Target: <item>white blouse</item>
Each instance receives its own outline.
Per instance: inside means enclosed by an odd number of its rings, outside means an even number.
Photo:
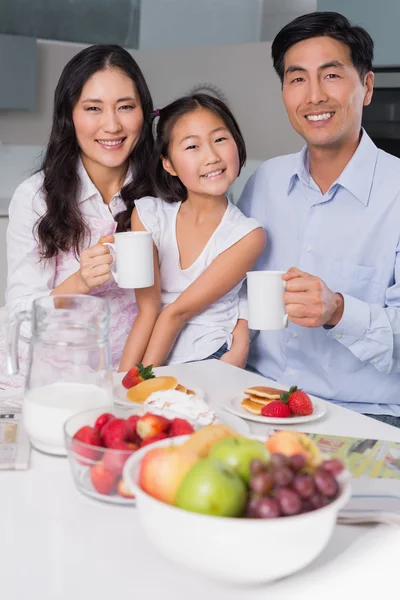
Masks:
[[[135,201],[139,217],[147,231],[152,233],[153,240],[158,250],[159,258],[162,308],[170,304],[205,271],[215,258],[256,228],[262,227],[258,221],[244,216],[238,208],[229,202],[221,221],[196,261],[188,269],[181,269],[176,233],[176,221],[181,202],[169,203],[159,198],[145,197]],[[225,342],[230,348],[232,341],[232,334],[239,316],[239,292],[242,286],[241,281],[228,293],[187,322],[179,335],[165,364],[182,363],[206,358],[216,352]],[[241,305],[241,314],[245,312]]]
[[[37,221],[46,212],[46,204],[41,190],[43,182],[43,173],[39,172],[20,184],[13,195],[9,208],[9,223],[7,231],[7,260],[8,270],[6,296],[6,305],[9,316],[20,310],[29,309],[34,299],[50,293],[55,286],[56,270],[56,258],[40,262],[37,242],[34,236],[34,227]],[[127,208],[119,193],[115,195],[108,207],[104,202],[99,192],[89,177],[80,160],[78,166],[78,173],[81,183],[79,202],[84,219],[97,218],[108,222],[112,225],[117,214]],[[77,259],[73,270],[68,276],[79,269],[79,262]],[[92,245],[99,240],[93,239]]]

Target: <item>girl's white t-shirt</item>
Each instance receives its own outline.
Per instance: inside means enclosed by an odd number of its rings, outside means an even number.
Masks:
[[[236,243],[253,230],[263,226],[256,220],[245,216],[236,206],[229,202],[221,221],[208,241],[200,255],[188,269],[181,269],[176,233],[176,220],[182,202],[171,203],[155,197],[144,197],[134,202],[140,219],[146,230],[152,233],[153,240],[158,250],[159,259],[162,308],[170,304],[204,272],[217,256]],[[239,316],[239,293],[243,280],[229,292],[186,323],[178,337],[165,364],[182,363],[206,358],[214,353],[225,343],[230,347],[232,342],[232,334]]]

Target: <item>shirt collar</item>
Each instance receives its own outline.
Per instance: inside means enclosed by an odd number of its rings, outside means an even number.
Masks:
[[[90,178],[82,162],[81,158],[78,159],[77,172],[81,183],[79,197],[79,201],[80,203],[84,202],[97,195],[100,196],[100,194],[98,190]],[[128,169],[122,188],[123,187],[132,181],[133,175],[132,168],[131,165]],[[120,190],[114,197],[124,203],[121,197]]]
[[[369,201],[378,153],[378,149],[363,128],[361,139],[356,151],[347,165],[336,181],[332,184],[328,193],[340,186],[346,189],[363,204],[367,206]],[[297,180],[298,179],[310,187],[318,189],[312,179],[309,170],[309,164],[307,146],[304,146],[300,153],[296,155],[296,158],[293,165],[293,172],[290,178],[288,189],[288,194],[291,192]]]

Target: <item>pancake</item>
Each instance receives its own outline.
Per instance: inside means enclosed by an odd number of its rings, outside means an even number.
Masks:
[[[178,382],[176,378],[171,376],[161,376],[143,381],[127,391],[126,398],[133,403],[143,404],[148,397],[154,392],[164,390],[176,389]]]
[[[263,406],[275,400],[274,398],[263,398],[252,395],[251,395],[247,398],[250,400],[255,403],[259,404],[262,406]]]
[[[261,415],[261,412],[263,405],[259,403],[256,403],[247,398],[244,398],[241,403],[241,407],[247,411],[256,415]]]
[[[187,388],[182,385],[178,383],[175,389],[178,391],[182,392],[187,394],[188,392]]]
[[[254,386],[246,389],[244,393],[250,396],[255,396],[259,398],[265,398],[270,400],[279,399],[281,393],[286,391],[275,388],[263,386]]]

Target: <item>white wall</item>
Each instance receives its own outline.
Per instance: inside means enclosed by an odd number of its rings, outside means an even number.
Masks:
[[[242,129],[247,144],[249,157],[260,160],[280,154],[297,151],[303,144],[289,125],[282,102],[279,81],[273,70],[270,55],[270,42],[250,44],[216,47],[180,49],[165,51],[136,51],[132,53],[138,61],[147,79],[156,104],[161,106],[178,96],[187,93],[194,85],[204,82],[211,83],[219,87],[227,97]],[[0,111],[0,140],[7,144],[43,146],[46,142],[51,124],[52,102],[55,87],[64,64],[84,46],[40,41],[38,50],[39,64],[39,94],[36,112]]]
[[[400,65],[400,47],[399,34],[400,12],[400,0],[318,0],[318,10],[323,11],[333,11],[341,13],[347,17],[352,23],[365,27],[372,37],[375,43],[375,56],[374,65],[395,66]]]

